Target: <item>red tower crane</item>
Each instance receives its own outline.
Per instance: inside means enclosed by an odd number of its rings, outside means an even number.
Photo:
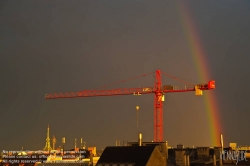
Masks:
[[[160,70],[156,70],[155,75],[155,82],[154,87],[138,88],[124,88],[120,89],[102,90],[87,90],[76,92],[61,93],[49,94],[45,94],[45,99],[71,98],[87,97],[104,96],[126,95],[147,94],[155,93],[154,100],[154,142],[162,142],[163,140],[163,105],[162,101],[164,101],[164,94],[166,93],[177,92],[184,92],[195,91],[195,94],[199,96],[202,95],[202,91],[204,90],[208,90],[215,89],[215,81],[213,80],[209,81],[207,84],[203,84],[184,86],[186,87],[181,89],[175,87],[171,85],[162,86],[161,75],[163,74],[167,76],[169,76],[175,79],[179,79],[178,78],[162,72]],[[141,75],[144,76],[154,73],[150,73],[148,74]],[[121,82],[125,82],[125,79],[124,81]]]

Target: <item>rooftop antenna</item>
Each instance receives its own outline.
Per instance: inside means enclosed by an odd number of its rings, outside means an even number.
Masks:
[[[80,140],[81,147],[80,150],[82,147],[82,137]]]
[[[64,154],[64,146],[66,142],[66,138],[64,137],[62,138],[62,142],[63,152],[62,150],[63,153],[61,154]]]
[[[86,149],[86,142],[83,142],[83,149]]]
[[[54,135],[53,136],[53,140],[52,141],[53,145],[52,149],[55,150],[56,139]]]
[[[221,134],[220,142],[221,144],[221,154],[222,156],[224,152],[223,145],[224,147],[223,143],[224,145],[223,140],[223,135]],[[220,161],[220,165],[222,165],[222,159],[221,157],[219,163]]]

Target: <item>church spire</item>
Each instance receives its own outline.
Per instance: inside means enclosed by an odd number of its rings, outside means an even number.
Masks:
[[[49,125],[48,123],[47,133],[46,144],[44,148],[45,151],[49,151],[53,149],[51,147],[50,144],[49,132],[50,128],[49,130]]]

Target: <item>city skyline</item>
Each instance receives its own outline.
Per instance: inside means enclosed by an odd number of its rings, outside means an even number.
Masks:
[[[2,129],[0,149],[5,150],[14,150],[23,147],[30,150],[34,150],[44,147],[47,125],[50,124],[50,133],[60,140],[63,136],[67,138],[66,148],[74,148],[74,140],[82,138],[91,147],[96,146],[98,150],[114,144],[116,140],[125,141],[137,141],[138,132],[142,133],[144,141],[152,141],[154,137],[154,95],[97,97],[68,99],[45,100],[45,94],[63,92],[73,92],[85,90],[148,87],[154,87],[154,76],[148,76],[104,88],[103,86],[152,72],[158,69],[164,72],[196,84],[206,83],[211,80],[215,80],[216,86],[215,90],[204,91],[202,96],[195,96],[195,92],[166,94],[163,104],[163,138],[173,147],[180,143],[185,146],[218,146],[213,139],[219,139],[223,133],[225,147],[231,142],[235,142],[242,146],[250,145],[249,138],[250,134],[246,131],[250,115],[248,102],[250,89],[248,74],[249,68],[250,18],[250,2],[229,0],[225,1],[160,1],[156,2],[146,1],[126,1],[120,2],[112,0],[107,2],[83,1],[61,1],[0,1],[0,8],[0,46],[0,70],[1,78],[0,87],[2,87],[0,98],[1,122]],[[166,77],[162,77],[163,85],[185,85],[173,79]],[[137,122],[136,106],[140,107],[138,118],[138,129]],[[67,147],[72,143],[72,147]]]

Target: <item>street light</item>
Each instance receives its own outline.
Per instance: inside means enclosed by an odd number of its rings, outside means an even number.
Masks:
[[[138,114],[139,106],[136,106],[137,118],[137,129],[138,127]]]

